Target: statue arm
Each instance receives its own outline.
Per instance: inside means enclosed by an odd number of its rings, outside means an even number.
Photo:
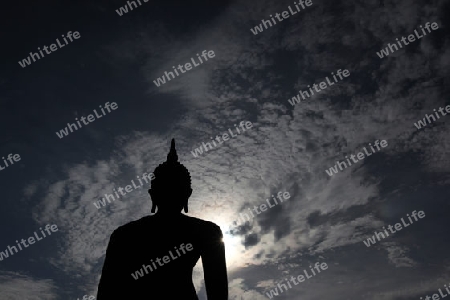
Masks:
[[[111,235],[108,246],[107,245],[106,255],[98,288],[97,296],[96,300],[110,300],[120,298],[121,289],[123,292],[123,280],[120,279],[120,269],[119,265],[120,261],[120,255],[119,250],[120,242],[117,237],[117,233],[115,230]]]
[[[209,300],[228,300],[228,287],[227,272],[225,254],[225,247],[222,240],[223,236],[219,226],[215,226],[213,237],[208,237],[208,241],[205,246],[202,252],[202,262],[204,271],[204,275],[207,298]]]

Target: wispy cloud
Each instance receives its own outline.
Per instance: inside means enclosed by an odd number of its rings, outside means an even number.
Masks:
[[[0,273],[0,281],[1,299],[6,300],[20,299],[37,300],[46,299],[51,300],[58,299],[56,294],[57,288],[54,283],[52,279],[36,279],[26,275],[18,273],[12,272],[4,272],[4,271]]]

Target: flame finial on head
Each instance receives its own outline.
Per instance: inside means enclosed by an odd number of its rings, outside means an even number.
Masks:
[[[171,141],[171,146],[169,154],[167,156],[167,162],[169,163],[173,163],[178,162],[178,156],[176,152],[175,146],[175,142],[174,137]]]

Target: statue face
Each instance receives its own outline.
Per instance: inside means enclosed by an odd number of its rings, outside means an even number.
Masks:
[[[159,210],[167,211],[180,212],[184,207],[187,203],[190,196],[191,196],[192,190],[191,188],[184,188],[173,186],[168,189],[165,188],[163,189],[159,187],[153,187],[150,189],[148,191],[152,200],[157,206]]]

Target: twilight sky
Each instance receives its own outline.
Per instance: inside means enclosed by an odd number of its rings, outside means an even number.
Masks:
[[[114,228],[150,214],[151,202],[144,186],[99,210],[92,203],[119,186],[123,187],[166,160],[171,138],[176,138],[179,160],[191,171],[193,190],[188,214],[217,223],[223,231],[227,255],[230,299],[268,299],[265,293],[292,275],[297,276],[315,262],[326,262],[330,268],[278,296],[274,299],[343,299],[391,300],[418,299],[432,294],[450,282],[449,225],[450,162],[447,155],[450,139],[447,134],[450,116],[445,116],[419,130],[413,124],[439,108],[450,104],[450,46],[448,13],[450,5],[446,0],[415,1],[367,0],[334,1],[312,0],[313,5],[256,35],[249,31],[271,15],[285,11],[295,1],[149,1],[120,17],[116,12],[126,0],[65,2],[45,1],[8,2],[3,9],[0,84],[0,157],[19,153],[21,160],[0,171],[3,198],[0,213],[0,252],[22,238],[26,239],[47,224],[56,224],[60,230],[0,262],[0,299],[76,299],[96,292],[108,240]],[[338,69],[349,69],[350,76],[293,107],[287,101],[309,85],[320,82]],[[389,146],[331,177],[324,171],[376,140],[387,140]],[[425,211],[426,217],[368,248],[362,242],[384,226],[393,225],[413,211]],[[238,215],[282,190],[290,193],[291,199],[262,213],[239,227],[232,226]],[[179,64],[185,64],[203,50],[214,50],[215,57],[157,88],[152,81]],[[190,152],[215,136],[225,133],[241,121],[252,121],[253,128],[196,158]],[[437,22],[440,28],[381,59],[375,53],[428,22]],[[40,47],[49,46],[69,31],[78,31],[81,37],[24,68],[17,63]],[[108,102],[117,102],[118,108],[63,138],[55,133]],[[194,280],[200,299],[205,299],[201,262],[195,267]]]

